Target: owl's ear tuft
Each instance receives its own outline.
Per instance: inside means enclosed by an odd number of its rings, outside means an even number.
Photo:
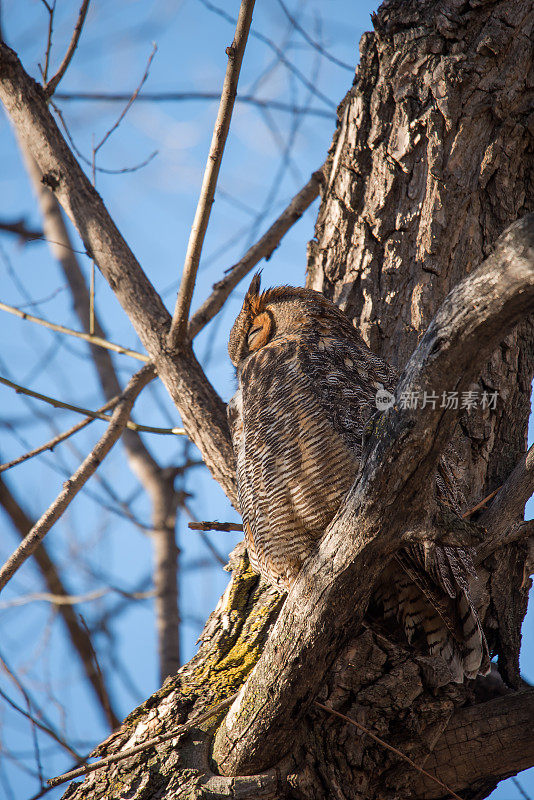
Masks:
[[[247,307],[251,307],[257,304],[257,300],[258,300],[261,281],[261,271],[258,271],[253,277],[245,296],[245,300],[244,305]]]

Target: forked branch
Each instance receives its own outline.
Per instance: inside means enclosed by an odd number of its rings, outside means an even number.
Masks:
[[[43,88],[45,93],[48,98],[52,96],[59,83],[63,77],[69,65],[76,50],[86,16],[90,0],[84,0],[79,12],[78,17],[69,46],[62,62],[55,75],[49,80],[45,84]]]

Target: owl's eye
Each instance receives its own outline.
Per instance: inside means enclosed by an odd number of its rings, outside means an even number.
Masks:
[[[250,329],[247,338],[247,342],[250,349],[254,349],[254,342],[258,340],[258,336],[264,332],[264,328],[263,324],[258,326],[255,326]]]
[[[254,319],[247,335],[247,343],[250,352],[254,351],[264,346],[269,339],[273,328],[272,316],[267,310],[261,313]]]

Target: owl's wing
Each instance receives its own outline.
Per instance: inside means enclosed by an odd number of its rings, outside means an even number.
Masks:
[[[430,652],[442,654],[456,680],[461,681],[464,675],[475,678],[478,672],[487,673],[490,661],[487,645],[479,618],[469,594],[468,578],[477,578],[469,551],[460,548],[444,547],[429,543],[406,548],[396,555],[394,562],[387,570],[377,591],[377,595],[388,614],[393,614],[401,621],[410,641],[417,627],[424,629]],[[333,340],[323,336],[318,346],[302,352],[302,360],[321,405],[348,448],[360,459],[368,421],[377,412],[377,393],[382,389],[393,391],[398,377],[391,367],[361,344],[345,340]],[[454,470],[454,451],[451,446],[439,462],[435,487],[438,500],[458,512],[463,497]],[[328,358],[321,358],[321,349],[328,352]]]

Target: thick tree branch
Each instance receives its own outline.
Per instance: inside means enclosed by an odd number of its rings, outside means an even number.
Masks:
[[[33,155],[43,175],[43,183],[51,189],[77,228],[87,250],[116,294],[181,414],[184,427],[201,452],[205,462],[233,503],[237,504],[234,461],[224,405],[204,374],[191,350],[186,347],[173,354],[167,351],[166,340],[171,321],[169,314],[109,215],[101,199],[71,153],[48,109],[42,90],[24,71],[14,52],[2,42],[0,46],[0,97],[6,108],[19,138]]]
[[[132,408],[137,397],[142,390],[155,376],[154,367],[147,365],[132,377],[112,415],[107,429],[95,446],[70,479],[66,481],[61,493],[33,527],[23,541],[0,570],[0,591],[22,565],[34,552],[52,526],[60,517],[81,488],[94,473],[102,461],[120,437],[125,427]]]
[[[532,726],[534,715],[534,689],[514,693],[459,710],[452,718],[425,764],[426,769],[448,785],[452,785],[458,792],[479,782],[489,790],[500,780],[532,766],[534,762],[534,738]],[[421,778],[414,788],[412,797],[428,800],[444,795],[428,778]]]
[[[226,49],[228,61],[220,102],[197,207],[189,239],[182,276],[169,336],[169,348],[175,348],[186,338],[190,306],[204,240],[214,199],[218,176],[232,115],[240,72],[253,14],[255,0],[242,0],[232,45]]]
[[[290,592],[261,657],[217,733],[213,755],[223,774],[253,774],[274,764],[288,746],[296,721],[310,704],[341,645],[361,623],[374,584],[388,557],[407,540],[412,529],[425,528],[431,511],[428,487],[432,483],[437,461],[450,436],[459,410],[401,408],[397,405],[387,411],[376,426],[375,440],[358,480],[319,545],[318,552],[305,563]],[[448,295],[408,363],[397,388],[397,398],[401,392],[459,390],[476,377],[478,367],[522,316],[534,309],[534,214],[511,225],[499,240],[493,254]]]

